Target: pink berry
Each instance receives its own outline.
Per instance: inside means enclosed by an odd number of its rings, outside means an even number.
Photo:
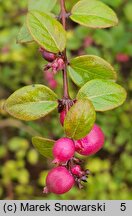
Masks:
[[[46,187],[45,187],[43,192],[46,193],[51,192],[57,194],[62,194],[67,192],[73,187],[74,183],[74,179],[73,177],[65,167],[59,166],[60,167],[53,168],[48,174],[46,178]]]
[[[101,129],[98,125],[95,124],[91,131],[90,132],[87,136],[79,140],[75,141],[75,147],[76,151],[82,155],[90,155],[94,154],[99,151],[102,147],[104,143],[104,135]]]
[[[53,75],[51,72],[47,70],[46,72],[45,70],[45,77],[48,81],[53,79],[54,76]]]
[[[51,80],[50,80],[48,84],[49,84],[50,88],[55,89],[57,86],[57,81],[53,79]]]
[[[41,53],[44,59],[48,61],[48,62],[52,62],[56,59],[56,55],[53,53],[47,51],[42,48],[39,49],[39,50]]]
[[[80,166],[78,165],[76,165],[72,167],[71,170],[72,174],[78,176],[79,177],[83,176],[84,172],[82,171]]]
[[[88,47],[94,43],[92,42],[94,42],[92,37],[89,36],[85,38],[84,42],[84,46],[87,47]]]
[[[122,53],[118,53],[116,56],[116,60],[119,62],[124,63],[129,61],[129,56],[126,54]]]
[[[67,161],[73,157],[75,152],[75,147],[74,143],[71,139],[67,138],[60,138],[60,139],[56,141],[54,146],[53,149],[53,154],[55,158],[53,161],[53,163],[57,163],[58,164],[63,162],[63,163]]]
[[[60,122],[63,127],[64,123],[64,122],[66,114],[66,110],[63,110],[60,114]]]

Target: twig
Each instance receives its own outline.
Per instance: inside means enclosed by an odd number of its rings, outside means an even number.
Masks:
[[[65,99],[69,99],[70,98],[69,96],[68,83],[67,72],[67,68],[68,60],[67,62],[66,48],[62,53],[64,59],[64,63],[63,76],[63,96]],[[65,6],[65,0],[60,0],[61,11],[60,18],[61,16],[61,21],[64,28],[65,30],[66,28],[66,16],[67,14]]]

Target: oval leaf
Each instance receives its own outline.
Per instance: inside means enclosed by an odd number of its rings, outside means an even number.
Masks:
[[[56,141],[52,140],[36,136],[37,137],[33,137],[32,140],[32,142],[34,146],[38,151],[40,154],[47,158],[53,158],[52,151],[53,146],[55,142]]]
[[[25,23],[24,23],[19,32],[17,36],[17,43],[26,43],[33,42],[33,39],[30,33],[29,32],[29,31]]]
[[[86,136],[88,133],[92,128],[95,121],[96,114],[93,106],[91,102],[86,98],[87,99],[82,99],[77,101],[70,109],[67,114],[64,122],[64,126],[65,132],[67,136],[76,140],[80,139]]]
[[[40,11],[45,12],[51,11],[54,7],[57,1],[58,0],[46,0],[44,3],[44,0],[29,0],[28,3],[28,10],[36,10]]]
[[[113,82],[104,80],[95,79],[88,82],[79,90],[77,97],[79,99],[85,98],[87,97],[92,102],[94,106],[96,111],[105,111],[113,109],[119,106],[125,101],[126,97],[126,92],[124,88],[117,84]]]
[[[101,58],[97,56],[91,55],[85,55],[73,59],[70,61],[70,65],[68,68],[69,74],[73,81],[74,82],[80,87],[84,85],[87,82],[93,79],[101,79],[112,80],[116,80],[117,78],[116,73],[113,67],[107,62]]]
[[[5,106],[4,106],[6,111],[11,115],[19,119],[27,121],[31,120],[35,120],[39,118],[43,117],[49,113],[57,107],[57,97],[55,93],[47,87],[43,85],[31,85],[22,88],[14,92],[6,101]]]
[[[42,47],[51,52],[58,53],[56,52],[62,51],[65,49],[66,43],[66,33],[63,27],[60,23],[50,16],[44,13],[37,11],[33,11],[27,14],[27,25],[30,32],[35,41]]]
[[[118,21],[118,19],[114,11],[109,7],[100,1],[96,0],[82,0],[75,4],[72,9],[70,18],[74,21],[82,25],[93,28],[106,28],[108,27],[117,25]]]

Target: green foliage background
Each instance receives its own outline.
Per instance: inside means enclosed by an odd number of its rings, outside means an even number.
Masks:
[[[71,191],[66,194],[59,196],[53,194],[43,195],[42,190],[45,183],[45,178],[48,171],[52,166],[50,161],[40,156],[33,147],[31,143],[31,136],[38,135],[53,139],[57,139],[63,136],[63,129],[60,124],[57,111],[37,121],[29,122],[23,122],[12,118],[0,109],[0,199],[132,199],[132,142],[131,117],[132,103],[130,100],[130,93],[132,89],[132,32],[132,5],[131,0],[102,0],[112,7],[117,12],[120,22],[118,26],[110,29],[102,30],[90,30],[87,28],[73,24],[70,20],[68,24],[69,28],[67,36],[68,38],[68,54],[69,58],[73,56],[84,54],[95,54],[105,59],[113,64],[118,73],[118,83],[127,89],[128,95],[126,103],[122,106],[114,110],[97,114],[97,122],[101,127],[105,133],[106,139],[104,148],[94,156],[89,157],[85,159],[84,167],[91,170],[91,174],[83,190],[78,190],[75,186]],[[13,92],[19,88],[34,83],[47,83],[43,78],[43,68],[45,63],[38,51],[38,48],[36,44],[22,45],[16,44],[16,36],[24,20],[24,16],[26,12],[27,1],[5,0],[0,0],[0,104]],[[119,53],[126,53],[129,57],[129,61],[125,63],[118,63],[115,56]],[[56,75],[58,86],[55,91],[61,96],[62,88],[62,79],[61,73]],[[76,86],[70,81],[70,88],[71,96],[74,97],[77,91]],[[86,45],[86,38],[90,36],[95,41],[91,46]],[[69,9],[75,0],[67,0],[67,9]],[[54,12],[58,13],[58,7],[55,7]]]

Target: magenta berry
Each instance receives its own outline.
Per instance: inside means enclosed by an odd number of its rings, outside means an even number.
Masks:
[[[76,151],[82,155],[90,155],[94,154],[101,149],[104,143],[104,135],[101,129],[98,125],[95,124],[93,128],[87,136],[79,140],[75,141],[75,147]]]
[[[59,166],[60,167],[53,168],[48,174],[46,180],[46,187],[45,187],[43,192],[46,193],[51,192],[57,194],[62,194],[67,192],[73,187],[74,183],[74,179],[72,175],[70,173],[65,167]]]
[[[67,161],[73,157],[75,152],[75,147],[74,143],[71,139],[67,138],[60,138],[60,139],[56,141],[54,146],[53,149],[53,154],[55,158],[53,161],[53,163],[57,163],[57,164],[66,162]]]
[[[48,62],[52,62],[56,59],[56,55],[53,53],[47,51],[42,48],[39,49],[39,50],[41,53],[44,59],[48,61]]]
[[[50,88],[55,89],[57,86],[57,81],[54,79],[53,79],[48,82],[48,83],[50,87]]]
[[[64,123],[64,122],[66,114],[66,110],[63,110],[60,114],[60,122],[63,127]]]

